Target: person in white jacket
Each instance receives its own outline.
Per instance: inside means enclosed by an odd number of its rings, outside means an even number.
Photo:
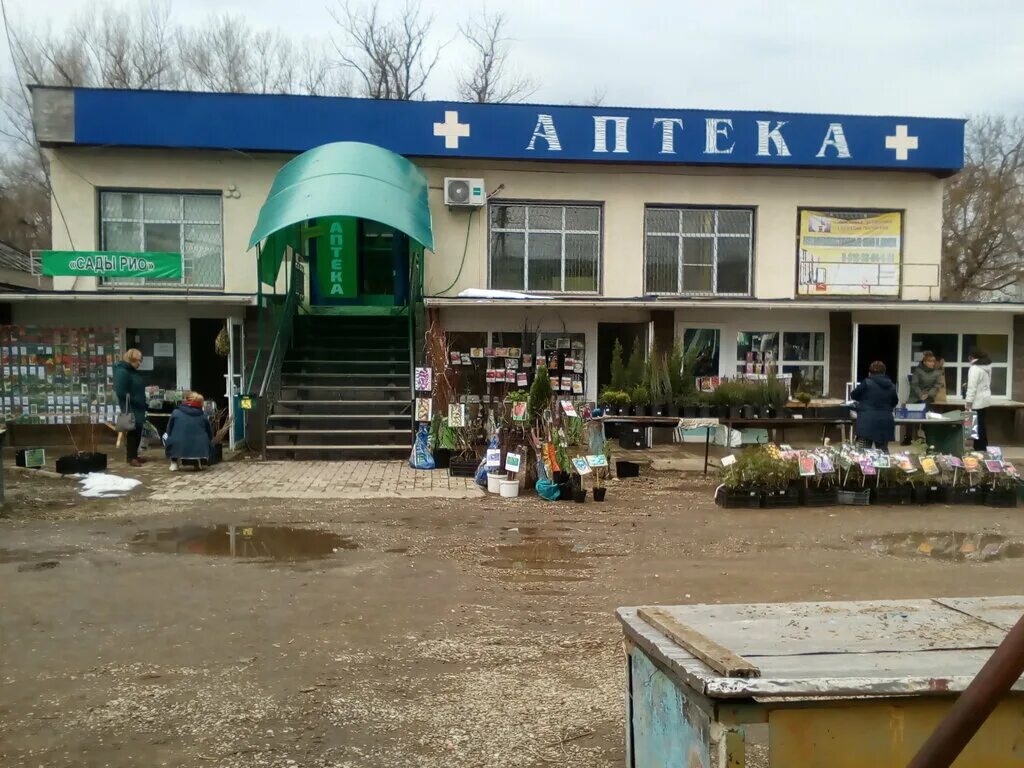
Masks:
[[[978,437],[973,444],[974,450],[985,451],[988,443],[987,436],[986,413],[991,401],[991,360],[985,352],[976,348],[970,351],[968,358],[970,363],[965,401],[969,411],[973,411],[977,416],[977,431]]]

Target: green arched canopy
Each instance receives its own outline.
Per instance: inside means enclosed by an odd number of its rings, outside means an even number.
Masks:
[[[428,249],[434,249],[426,178],[416,166],[403,157],[378,146],[356,142],[337,142],[316,147],[291,160],[277,173],[267,199],[261,209],[249,243],[250,249],[264,240],[260,269],[260,281],[270,284],[275,281],[286,245],[301,249],[298,225],[311,219],[332,216],[348,216],[371,220],[393,227]]]

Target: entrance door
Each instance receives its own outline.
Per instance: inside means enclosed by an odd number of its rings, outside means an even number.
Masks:
[[[876,360],[885,363],[887,374],[898,386],[900,325],[857,324],[856,329],[856,381],[862,381],[867,377],[870,364]]]
[[[206,319],[192,318],[190,322],[191,375],[190,388],[202,394],[206,400],[216,402],[219,408],[226,406],[226,375],[228,371],[228,359],[216,353],[216,338],[225,325],[225,319]]]
[[[646,334],[649,323],[598,323],[597,374],[597,392],[610,384],[612,353],[615,341],[620,341],[623,351],[623,363],[628,362],[634,344],[638,344],[646,359]]]
[[[371,221],[346,217],[320,219],[311,230],[310,250],[313,267],[311,277],[311,300],[314,305],[403,307],[408,301],[409,269],[409,238],[391,227]]]

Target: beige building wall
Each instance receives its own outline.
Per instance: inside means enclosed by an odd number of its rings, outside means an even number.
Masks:
[[[755,208],[753,291],[757,299],[783,299],[795,297],[797,207],[904,209],[903,299],[938,300],[942,181],[924,173],[703,168],[475,161],[417,160],[429,180],[436,252],[427,254],[425,289],[428,296],[452,286],[444,295],[453,296],[465,288],[487,288],[487,209],[448,209],[443,202],[443,179],[450,176],[481,177],[493,199],[592,202],[603,204],[602,292],[607,297],[635,297],[643,294],[645,203],[747,206]],[[72,238],[68,238],[58,211],[54,209],[54,248],[98,249],[97,190],[108,188],[183,190],[217,192],[234,185],[242,197],[224,199],[225,292],[256,292],[255,253],[247,250],[248,239],[276,172],[288,160],[288,156],[219,152],[75,148],[49,149],[54,187]],[[78,279],[75,290],[95,289],[95,280]],[[63,277],[54,287],[69,290],[74,280]]]

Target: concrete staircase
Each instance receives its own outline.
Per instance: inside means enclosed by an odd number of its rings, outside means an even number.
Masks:
[[[411,360],[406,317],[296,316],[295,317],[294,342],[282,365],[280,395],[268,420],[266,452],[269,459],[329,460],[408,457],[411,447],[412,425]]]

